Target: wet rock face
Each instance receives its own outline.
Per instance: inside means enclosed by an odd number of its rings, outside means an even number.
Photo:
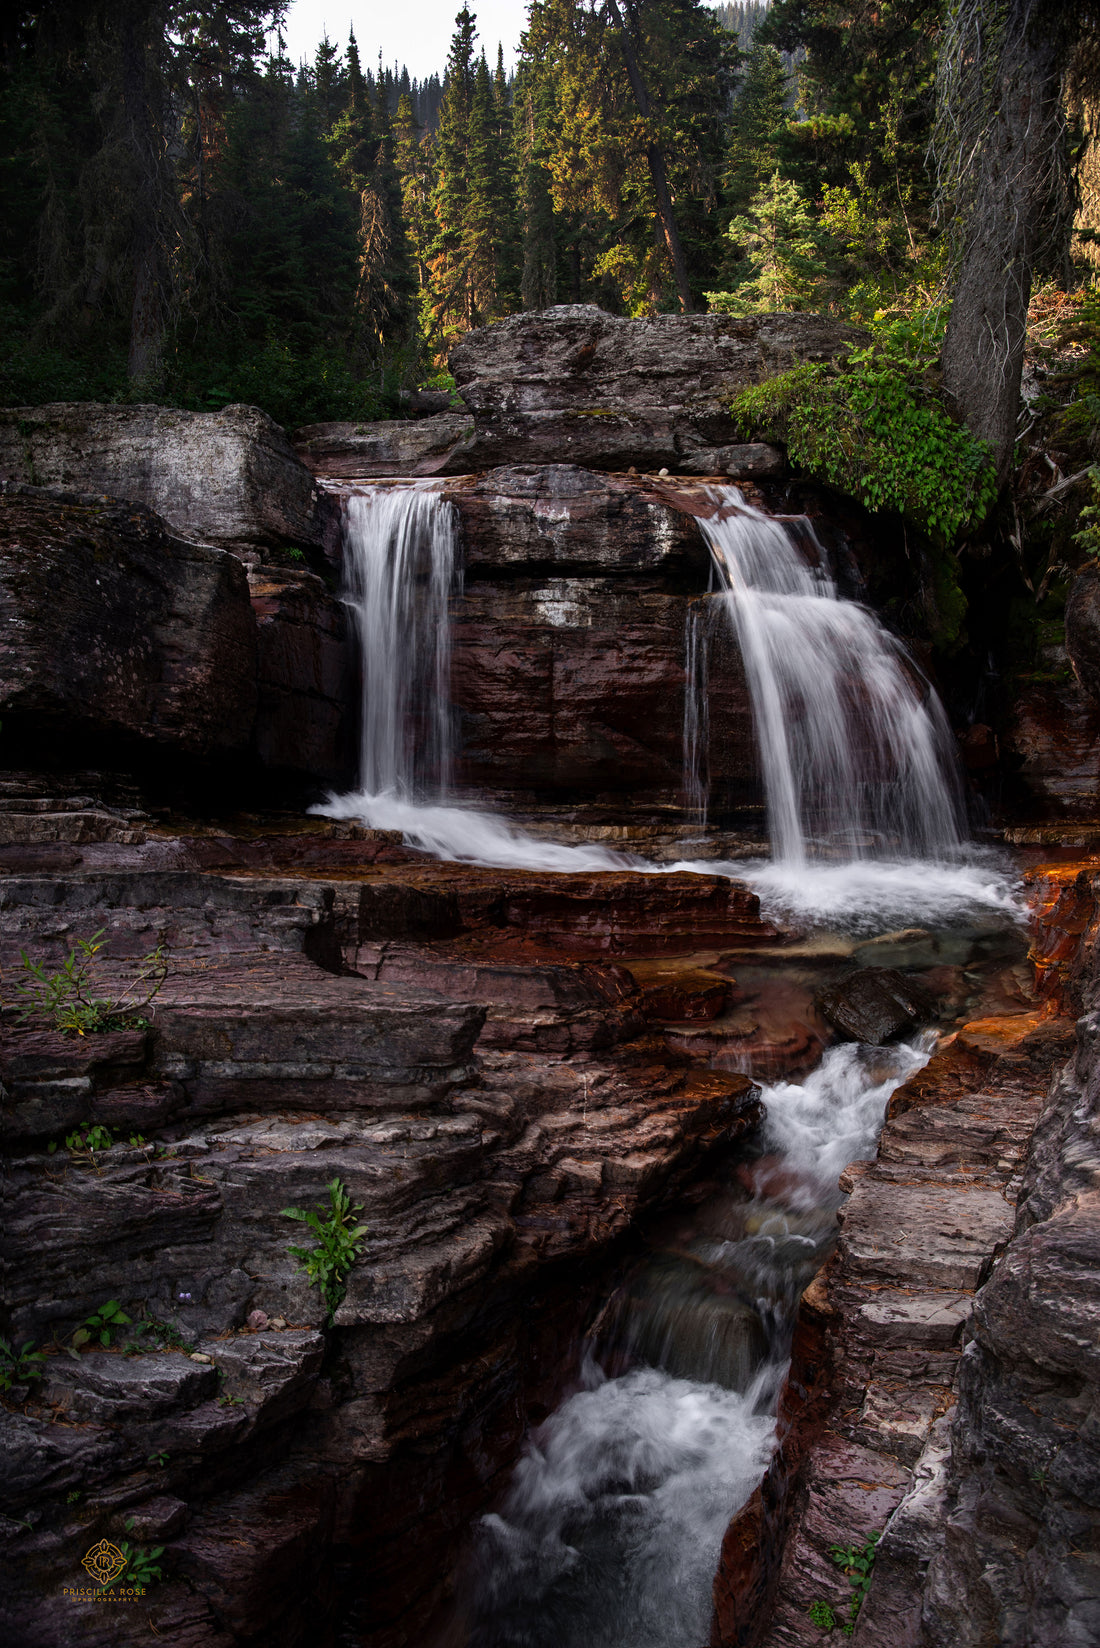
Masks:
[[[1070,678],[1063,683],[1033,684],[1020,693],[1013,708],[1013,718],[1004,741],[1010,768],[1014,766],[1031,804],[1041,817],[1095,820],[1100,814],[1100,704]]]
[[[760,474],[762,459],[736,446],[742,438],[728,411],[729,400],[740,390],[801,361],[830,359],[858,337],[855,330],[816,316],[764,316],[743,320],[721,315],[658,316],[648,320],[623,320],[587,304],[516,316],[462,337],[451,352],[450,365],[460,393],[476,422],[472,451],[463,454],[463,467],[473,468],[518,461],[566,461],[604,469],[683,467],[695,472]]]
[[[959,1380],[959,1402],[940,1490],[940,1517],[919,1548],[925,1570],[911,1605],[920,1612],[920,1648],[975,1648],[991,1640],[1015,1648],[1034,1642],[1086,1644],[1100,1638],[1100,1604],[1094,1556],[1100,1525],[1100,1454],[1094,1434],[1100,1394],[1100,1149],[1098,1145],[1097,1023],[1095,1009],[1079,1022],[1077,1056],[1056,1079],[1032,1141],[1012,1239],[977,1300]],[[873,1644],[888,1642],[888,1628],[868,1636]]]
[[[160,518],[139,506],[104,505],[85,494],[77,500],[15,483],[0,494],[0,702],[8,733],[37,757],[44,738],[55,756],[134,762],[143,750],[179,753],[202,762],[241,756],[283,777],[335,782],[352,774],[351,654],[344,608],[317,575],[275,567],[245,568],[235,554],[173,537]]]
[[[929,1021],[934,1015],[934,1003],[922,988],[893,969],[863,968],[818,994],[814,1002],[828,1022],[845,1038],[873,1045],[881,1045],[899,1036],[922,1020]]]
[[[199,758],[247,749],[256,715],[257,637],[244,568],[234,555],[171,537],[157,517],[139,508],[104,507],[8,492],[0,500],[0,700],[8,737],[23,728],[29,738],[116,745],[121,741],[181,750]]]
[[[691,508],[694,500],[567,464],[507,466],[449,490],[461,519],[465,575],[464,597],[455,606],[452,694],[459,728],[457,781],[508,808],[543,802],[603,804],[630,809],[678,806],[682,803],[687,599],[707,589],[710,559]],[[713,641],[716,660],[710,704],[712,787],[751,808],[759,802],[751,711],[737,648],[716,620]]]
[[[217,413],[200,414],[155,406],[109,406],[92,403],[57,403],[0,412],[0,476],[26,483],[108,495],[142,504],[160,514],[173,531],[259,559],[265,547],[288,545],[323,547],[326,523],[312,475],[296,457],[282,429],[254,407],[230,406]]]
[[[314,574],[304,571],[289,574],[284,568],[261,566],[249,569],[250,598],[257,625],[257,711],[254,751],[264,769],[310,776],[333,783],[354,777],[352,702],[356,683],[345,607]]]

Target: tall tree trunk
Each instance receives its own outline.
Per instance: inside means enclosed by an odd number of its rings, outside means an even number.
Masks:
[[[657,145],[651,144],[646,147],[646,159],[654,189],[659,217],[670,258],[682,313],[693,313],[693,307],[686,261],[677,225],[671,193],[668,183],[664,151]],[[652,105],[634,47],[633,27],[637,22],[635,6],[628,0],[629,23],[625,23],[617,0],[608,0],[608,11],[620,32],[629,82],[639,112],[645,120],[652,115]]]
[[[944,390],[968,428],[992,447],[1001,480],[1010,472],[1016,432],[1027,317],[1034,261],[1051,229],[1050,210],[1057,183],[1061,134],[1061,81],[1065,52],[1064,33],[1047,14],[1061,0],[1010,0],[1000,56],[991,85],[991,116],[965,192],[968,202],[960,265],[943,352]]]

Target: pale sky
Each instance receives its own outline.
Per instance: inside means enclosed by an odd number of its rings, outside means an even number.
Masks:
[[[421,79],[444,70],[456,14],[461,8],[461,0],[306,0],[291,0],[284,32],[288,57],[296,64],[303,58],[310,61],[326,27],[331,41],[343,47],[353,26],[363,67],[376,71],[379,48],[386,66],[405,64],[413,78]],[[498,40],[503,44],[506,65],[513,67],[527,13],[527,0],[468,0],[478,28],[478,47],[484,47],[491,66],[495,64]]]

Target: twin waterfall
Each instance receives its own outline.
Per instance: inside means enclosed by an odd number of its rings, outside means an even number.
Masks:
[[[898,643],[866,608],[841,599],[822,565],[811,567],[782,523],[749,506],[734,486],[709,490],[710,515],[701,519],[722,593],[688,608],[684,725],[685,800],[698,817],[706,816],[705,760],[708,729],[706,680],[708,631],[716,620],[734,626],[752,700],[774,869],[789,875],[815,865],[957,859],[963,843],[962,808],[949,729],[937,697]],[[447,803],[452,771],[453,720],[449,697],[450,649],[449,601],[460,589],[456,512],[435,485],[379,487],[346,500],[347,602],[358,628],[364,665],[360,792],[330,799],[325,813],[404,830],[411,841],[441,856],[502,866],[569,871],[652,867],[621,853],[535,841],[496,817]]]

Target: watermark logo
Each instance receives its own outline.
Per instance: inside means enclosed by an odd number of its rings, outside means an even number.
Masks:
[[[104,1539],[90,1549],[82,1559],[82,1565],[94,1581],[101,1586],[107,1586],[120,1575],[126,1566],[126,1559],[118,1548],[108,1540]]]

